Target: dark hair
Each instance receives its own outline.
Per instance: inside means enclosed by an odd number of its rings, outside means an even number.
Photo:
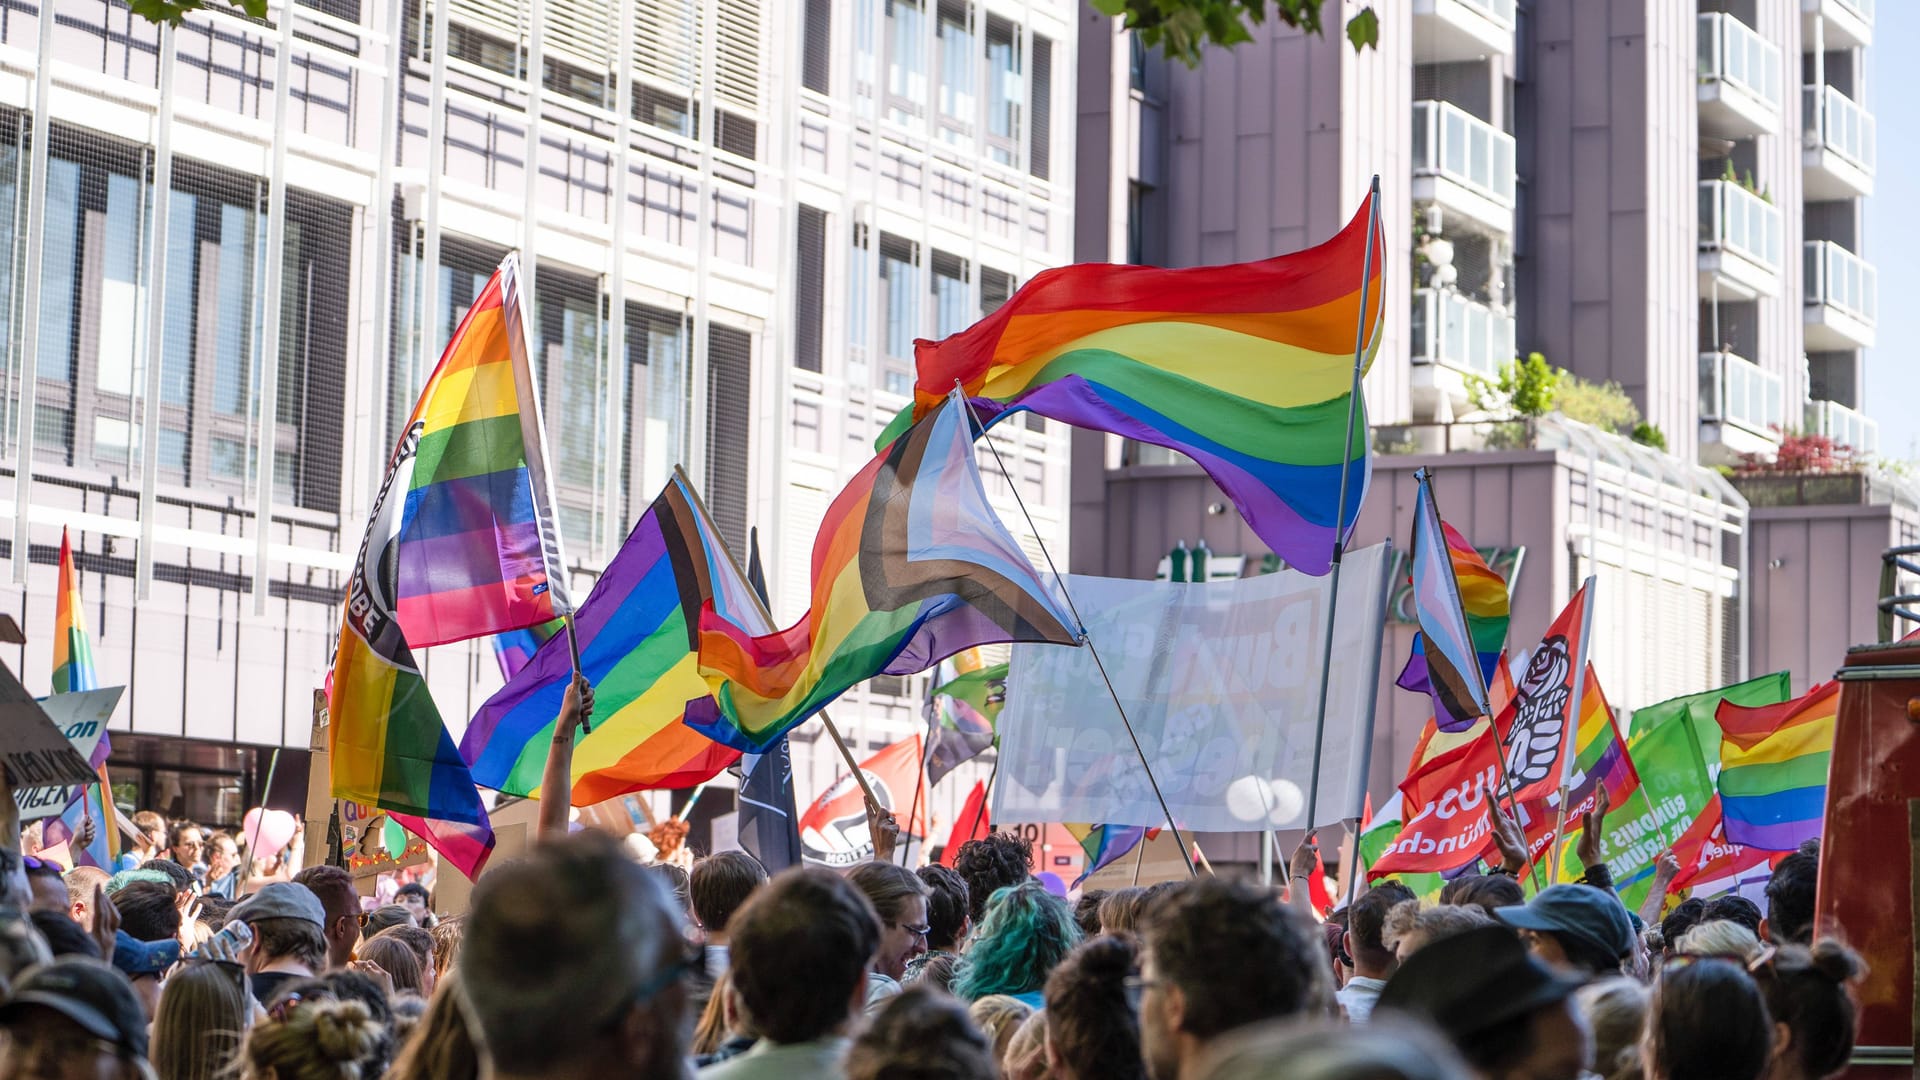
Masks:
[[[1439,904],[1449,906],[1479,906],[1491,916],[1496,908],[1523,905],[1526,901],[1524,890],[1518,879],[1510,875],[1498,874],[1494,875],[1465,875],[1448,882],[1443,887],[1438,899]]]
[[[1185,999],[1182,1028],[1202,1040],[1254,1022],[1325,1010],[1333,995],[1328,965],[1320,960],[1326,946],[1320,932],[1299,913],[1283,905],[1273,891],[1238,877],[1205,877],[1186,882],[1147,922],[1147,947],[1162,982],[1178,987]]]
[[[1102,899],[1099,910],[1100,928],[1108,933],[1121,932],[1136,933],[1141,909],[1147,896],[1147,890],[1137,887],[1128,887],[1111,891]]]
[[[395,895],[396,902],[403,897],[413,896],[418,898],[424,903],[430,901],[430,895],[425,887],[415,880],[407,883],[397,889]]]
[[[1752,901],[1737,895],[1729,895],[1715,899],[1707,904],[1701,916],[1700,922],[1720,920],[1731,921],[1746,927],[1758,938],[1762,919],[1761,911]]]
[[[1609,948],[1599,945],[1583,935],[1563,932],[1542,930],[1534,932],[1553,938],[1559,944],[1569,963],[1579,970],[1594,975],[1616,975],[1622,972],[1623,957],[1612,953]]]
[[[1664,952],[1670,954],[1676,951],[1680,938],[1689,930],[1702,921],[1707,905],[1703,898],[1691,897],[1676,906],[1660,924],[1660,929]]]
[[[1464,1059],[1481,1075],[1490,1076],[1500,1075],[1532,1054],[1535,1048],[1534,1011],[1525,1013],[1473,1032],[1461,1034],[1449,1033],[1449,1039]]]
[[[174,894],[189,891],[194,883],[194,877],[189,869],[167,858],[163,857],[149,860],[141,864],[137,869],[157,871],[165,875],[171,883]]]
[[[1867,972],[1862,959],[1844,944],[1825,937],[1810,948],[1790,944],[1778,947],[1770,961],[1757,964],[1753,973],[1773,1020],[1787,1024],[1791,1032],[1791,1047],[1804,1075],[1818,1078],[1834,1074],[1848,1063],[1857,1034],[1857,1006],[1848,986]]]
[[[41,859],[36,859],[34,864],[25,866],[25,873],[28,878],[41,877],[51,880],[60,881],[64,886],[64,873],[57,863]]]
[[[421,995],[425,993],[425,980],[419,954],[406,942],[386,932],[362,943],[357,951],[358,959],[376,964],[389,974],[394,992]]]
[[[1090,938],[1098,935],[1100,931],[1099,911],[1101,902],[1108,893],[1106,889],[1091,889],[1083,892],[1074,905],[1074,917],[1084,936]]]
[[[374,940],[383,939],[397,940],[408,946],[420,964],[423,972],[435,970],[434,948],[436,943],[431,932],[421,927],[409,925],[395,925],[387,928],[376,935]]]
[[[1396,904],[1417,898],[1410,888],[1398,881],[1383,881],[1361,896],[1350,908],[1348,929],[1352,938],[1352,952],[1355,959],[1363,957],[1373,966],[1389,965],[1393,958],[1393,952],[1385,947],[1382,937],[1382,929],[1387,914]]]
[[[329,865],[319,865],[300,870],[291,880],[306,887],[321,901],[329,925],[344,915],[357,915],[361,909],[360,898],[351,876],[345,868]]]
[[[1145,888],[1135,915],[1135,932],[1143,932],[1188,884],[1187,878],[1160,882]]]
[[[228,915],[238,901],[218,896],[206,895],[199,898],[200,913],[198,921],[215,932],[224,926],[228,920]]]
[[[1073,949],[1047,979],[1045,990],[1048,1040],[1071,1076],[1111,1078],[1118,1080],[1145,1080],[1146,1072],[1142,1057],[1138,1015],[1128,1002],[1125,981],[1136,965],[1136,950],[1131,938],[1109,935],[1094,938]]]
[[[79,956],[94,960],[101,960],[100,948],[93,938],[63,911],[35,910],[28,913],[31,923],[45,939],[54,957]]]
[[[361,928],[362,941],[369,941],[382,931],[394,926],[405,925],[416,925],[411,911],[402,904],[388,904],[377,908],[368,915]]]
[[[179,820],[170,826],[167,833],[167,846],[170,850],[180,845],[186,831],[191,830],[203,833],[202,838],[204,842],[208,830],[189,820]]]
[[[925,898],[929,890],[915,873],[899,865],[868,860],[856,864],[845,872],[846,879],[865,895],[883,924],[890,927],[900,925],[908,900],[913,897]]]
[[[689,895],[694,916],[705,930],[711,933],[725,932],[733,914],[755,890],[767,881],[768,876],[762,865],[752,856],[742,851],[725,851],[696,861],[689,876]]]
[[[645,869],[656,876],[672,893],[680,909],[684,912],[690,910],[690,877],[687,871],[676,865],[669,863],[655,863],[647,865]]]
[[[1794,943],[1807,944],[1812,940],[1818,867],[1818,840],[1804,842],[1797,851],[1781,860],[1774,868],[1765,890],[1768,903],[1767,919],[1769,939],[1776,944]]]
[[[997,1073],[990,1042],[972,1022],[965,1007],[944,993],[922,986],[914,986],[884,1003],[849,1049],[841,1073],[849,1080],[995,1080]]]
[[[870,961],[878,948],[881,930],[878,916],[864,894],[838,874],[818,868],[795,868],[775,877],[737,912],[731,926],[729,970],[734,989],[755,1030],[775,1044],[803,1043],[829,1032],[847,1020],[854,993],[864,984]],[[806,979],[805,993],[795,993],[795,978]]]
[[[928,923],[927,948],[933,951],[952,950],[957,946],[970,909],[968,884],[957,872],[949,867],[933,864],[921,868],[915,872],[928,889]]]
[[[328,954],[326,941],[320,926],[302,918],[279,917],[248,920],[255,936],[255,947],[261,956],[269,958],[290,957],[316,971],[324,968]]]
[[[130,882],[110,897],[121,914],[120,928],[135,938],[146,942],[167,941],[178,936],[182,915],[176,904],[175,890],[156,882]]]
[[[1651,1056],[1648,1071],[1675,1078],[1711,1077],[1721,1080],[1755,1080],[1764,1074],[1770,1059],[1773,1040],[1772,1024],[1760,990],[1742,967],[1723,960],[1709,958],[1669,964],[1654,983],[1647,1024]]]
[[[1030,841],[1005,832],[990,832],[987,836],[961,844],[954,862],[954,868],[966,882],[969,895],[969,915],[977,925],[982,919],[988,899],[998,889],[1019,884],[1030,876],[1032,859],[1032,846]]]

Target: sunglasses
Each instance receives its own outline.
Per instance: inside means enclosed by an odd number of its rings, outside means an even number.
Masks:
[[[1777,953],[1776,947],[1770,944],[1763,947],[1750,958],[1744,955],[1728,953],[1692,954],[1679,955],[1662,964],[1662,971],[1676,971],[1702,961],[1713,960],[1725,962],[1742,968],[1750,974],[1758,974],[1764,971],[1771,973]]]

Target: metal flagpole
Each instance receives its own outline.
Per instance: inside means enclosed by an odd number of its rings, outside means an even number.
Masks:
[[[1548,846],[1549,853],[1557,851],[1548,870],[1549,881],[1558,882],[1565,850],[1565,833],[1571,784],[1577,756],[1577,728],[1583,709],[1587,652],[1594,598],[1595,577],[1590,574],[1583,584],[1583,603],[1579,636],[1580,652],[1569,705],[1571,716],[1566,722],[1562,751],[1563,758],[1562,781],[1559,792],[1558,820],[1555,833]]]
[[[923,736],[920,747],[915,793],[910,808],[908,820],[905,824],[908,837],[911,837],[910,829],[917,816],[921,800],[926,784],[926,750],[927,738]],[[906,851],[907,844],[901,844],[901,865],[905,866],[908,861]],[[928,838],[922,837],[923,843]]]
[[[1334,617],[1339,589],[1342,560],[1347,537],[1344,519],[1352,464],[1348,460],[1361,401],[1363,367],[1367,340],[1367,312],[1376,237],[1380,228],[1380,178],[1376,173],[1372,180],[1369,198],[1370,214],[1356,327],[1355,352],[1342,453],[1343,467],[1341,471],[1335,519],[1335,536],[1330,569],[1330,578],[1315,736],[1306,814],[1306,828],[1311,831],[1316,824],[1319,779],[1322,760],[1334,632]]]
[[[1367,722],[1365,736],[1358,749],[1356,796],[1360,801],[1355,808],[1355,823],[1351,843],[1352,850],[1351,873],[1347,879],[1348,907],[1357,899],[1360,835],[1364,823],[1373,738],[1375,731],[1381,655],[1384,645],[1386,609],[1391,600],[1391,580],[1397,562],[1389,538],[1387,551],[1382,563],[1380,620],[1373,638],[1372,658],[1367,668]]]
[[[1013,482],[992,439],[988,437],[987,444],[1042,552],[1078,627],[1082,642],[1092,657],[1134,747],[1168,824],[1180,846],[1191,876],[1197,876],[1194,860],[1175,821],[1137,736],[1073,600],[1064,580],[1053,561],[1049,549],[1027,510],[1017,484]],[[964,395],[960,381],[956,380],[950,396],[958,398],[966,409],[973,423],[983,432],[987,429],[970,402]]]

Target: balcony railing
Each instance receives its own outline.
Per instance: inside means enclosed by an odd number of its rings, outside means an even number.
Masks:
[[[1514,26],[1516,21],[1516,0],[1459,0],[1466,6],[1477,10],[1490,19],[1510,28]]]
[[[1809,433],[1828,436],[1837,446],[1843,446],[1852,450],[1855,457],[1871,456],[1877,452],[1878,423],[1862,413],[1834,401],[1814,400],[1807,403],[1805,423]]]
[[[1869,173],[1874,171],[1876,150],[1876,124],[1873,115],[1834,86],[1803,86],[1803,131],[1809,145],[1821,146]]]
[[[1779,49],[1737,18],[1723,13],[1708,13],[1698,15],[1698,59],[1699,77],[1703,80],[1719,80],[1742,89],[1777,109],[1781,104],[1781,63]]]
[[[1805,301],[1807,305],[1824,305],[1838,309],[1868,324],[1876,322],[1877,294],[1877,275],[1873,265],[1832,241],[1806,241],[1804,247]]]
[[[1514,138],[1448,102],[1420,101],[1413,105],[1413,158],[1415,175],[1437,175],[1449,178],[1510,209],[1515,205]]]
[[[1783,379],[1748,360],[1727,351],[1700,354],[1700,391],[1702,416],[1704,420],[1731,423],[1759,434],[1776,438],[1786,425]]]
[[[1436,289],[1415,289],[1413,296],[1411,360],[1415,363],[1436,363],[1488,377],[1495,377],[1501,365],[1514,358],[1514,317],[1456,292]]]
[[[1739,185],[1725,180],[1707,180],[1699,184],[1700,245],[1703,250],[1726,250],[1736,253],[1777,272],[1781,266],[1781,218],[1777,208]]]

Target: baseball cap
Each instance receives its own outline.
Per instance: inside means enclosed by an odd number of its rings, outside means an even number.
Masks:
[[[1502,923],[1516,928],[1567,934],[1581,939],[1616,959],[1625,956],[1633,947],[1634,932],[1625,908],[1611,892],[1581,884],[1558,884],[1541,890],[1527,905],[1497,908],[1493,913]]]
[[[251,923],[263,919],[287,918],[304,920],[324,928],[326,921],[324,906],[315,894],[305,886],[291,882],[272,882],[233,907],[228,914],[227,922],[240,921]]]
[[[1564,1000],[1586,980],[1555,971],[1534,958],[1511,931],[1501,926],[1483,926],[1436,940],[1407,957],[1382,990],[1376,1004],[1376,1017],[1394,1010],[1425,1018],[1456,1041]]]
[[[181,959],[181,948],[178,940],[170,939],[164,941],[148,942],[137,939],[124,930],[117,930],[112,965],[128,977],[161,974]]]
[[[98,962],[75,958],[64,958],[30,971],[16,986],[14,995],[0,1006],[0,1024],[9,1023],[28,1007],[39,1006],[56,1012],[100,1039],[108,1040],[130,1055],[144,1057],[148,1050],[147,1019],[127,978]]]

